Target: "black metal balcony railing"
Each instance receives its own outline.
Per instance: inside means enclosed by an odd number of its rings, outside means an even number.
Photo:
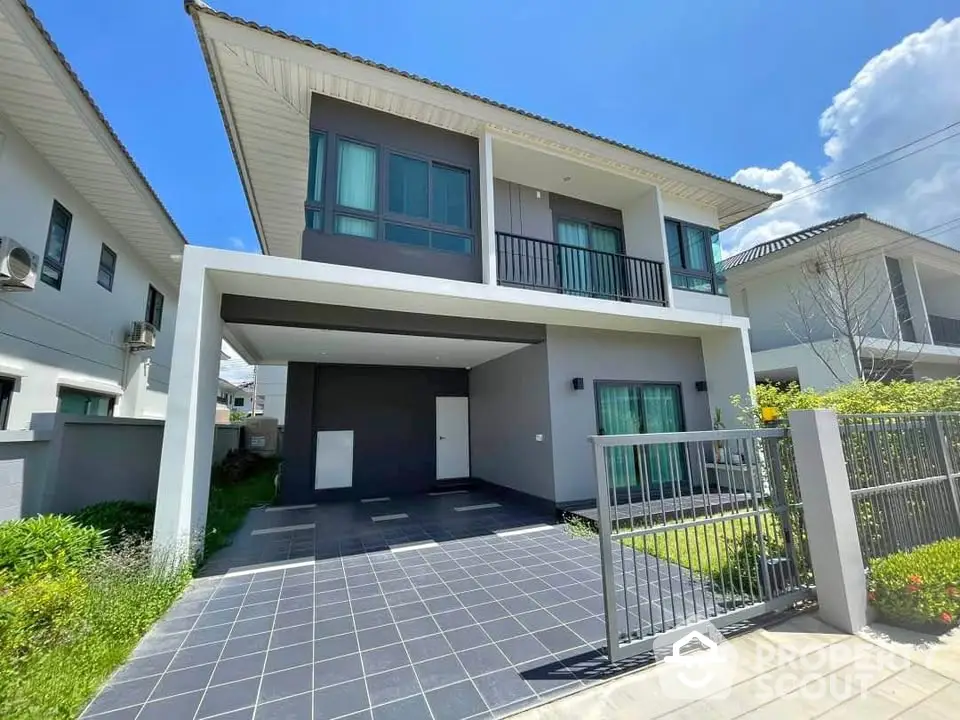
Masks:
[[[497,232],[497,274],[499,284],[553,291],[559,293],[626,301],[665,305],[663,264],[655,261],[530,238],[511,234]]]
[[[934,344],[948,346],[960,347],[960,319],[946,317],[940,316],[928,315],[930,330]]]

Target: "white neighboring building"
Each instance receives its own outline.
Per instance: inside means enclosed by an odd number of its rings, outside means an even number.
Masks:
[[[29,7],[20,0],[0,0],[0,195],[0,236],[4,245],[19,244],[38,258],[33,289],[0,288],[0,430],[30,428],[35,413],[62,412],[156,418],[165,417],[181,260],[185,239],[128,153]],[[155,326],[155,348],[131,350],[125,342],[135,322],[148,320]]]
[[[823,243],[831,242],[866,275],[879,280],[870,286],[878,296],[857,306],[869,307],[870,316],[864,315],[864,368],[872,365],[890,376],[937,379],[960,376],[960,251],[869,218],[864,213],[843,217],[760,244],[725,260],[722,265],[734,313],[749,317],[754,370],[758,381],[795,381],[805,388],[825,389],[856,378],[849,342],[834,336],[822,324],[819,332],[800,331],[796,297],[810,290],[809,273]],[[796,338],[810,336],[818,351]]]

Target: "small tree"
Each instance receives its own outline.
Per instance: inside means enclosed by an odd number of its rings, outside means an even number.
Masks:
[[[807,346],[840,383],[850,379],[843,367],[848,364],[856,380],[885,380],[897,375],[912,366],[916,355],[904,360],[901,353],[902,329],[886,267],[876,254],[866,255],[852,251],[837,238],[827,238],[818,244],[814,258],[802,264],[803,280],[799,287],[790,287],[794,314],[785,320],[786,327],[797,340]]]

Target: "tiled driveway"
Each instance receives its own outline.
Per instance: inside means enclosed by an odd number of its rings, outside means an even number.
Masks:
[[[577,537],[536,512],[473,492],[412,499],[253,511],[235,542],[207,565],[208,577],[199,578],[145,639],[83,715],[93,720],[140,720],[218,717],[222,720],[262,719],[438,720],[501,717],[623,670],[606,662],[598,544],[595,537]],[[679,571],[659,567],[661,583],[680,588]],[[251,564],[284,562],[284,569],[251,568]]]

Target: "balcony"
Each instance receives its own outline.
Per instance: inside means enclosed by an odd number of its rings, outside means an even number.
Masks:
[[[662,262],[632,257],[624,254],[607,252],[499,232],[496,234],[497,248],[497,275],[499,284],[581,296],[666,306]]]
[[[931,334],[934,344],[944,346],[960,347],[960,319],[956,319],[947,317],[932,315],[928,316]]]

